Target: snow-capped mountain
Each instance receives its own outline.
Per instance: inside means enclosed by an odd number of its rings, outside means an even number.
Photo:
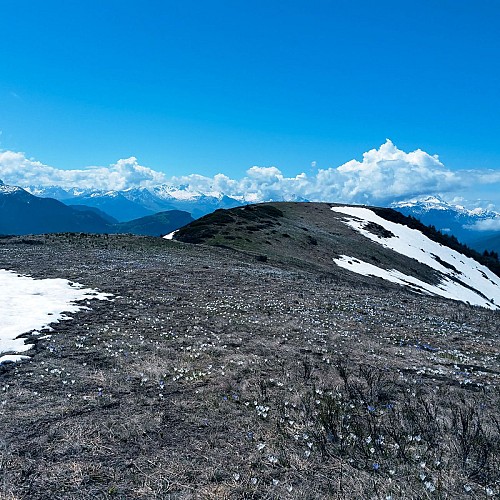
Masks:
[[[170,201],[161,198],[146,188],[140,187],[142,188],[130,188],[120,192],[125,198],[134,203],[138,204],[147,209],[156,212],[164,210],[168,210],[176,208],[168,202]]]
[[[143,213],[147,210],[126,199],[122,194],[114,192],[93,196],[95,193],[73,198],[69,201],[77,203],[71,205],[52,198],[43,198],[33,195],[20,187],[6,185],[0,180],[0,234],[9,235],[39,234],[44,233],[69,232],[104,233],[130,233],[144,235],[159,236],[177,229],[194,220],[187,211],[173,210],[146,213],[144,217],[130,217],[126,222],[118,222],[110,216],[108,211],[104,212],[97,207],[101,206],[115,208],[121,205],[123,214],[135,210],[139,210]],[[87,206],[93,202],[97,203],[92,206]],[[115,204],[111,205],[113,199]]]
[[[495,232],[478,231],[478,223],[482,221],[500,219],[500,213],[480,208],[470,210],[460,205],[453,205],[448,203],[438,196],[430,196],[426,197],[391,203],[390,207],[406,215],[410,215],[418,219],[426,225],[432,225],[443,232],[456,236],[461,242],[472,245],[480,237],[488,236]]]
[[[103,211],[121,222],[123,222],[142,217],[147,216],[166,209],[152,210],[148,209],[143,205],[127,198],[122,192],[114,191],[104,192],[100,191],[89,193],[85,193],[68,199],[60,200],[69,205],[85,205],[96,208]]]
[[[120,221],[125,221],[167,210],[180,210],[190,212],[195,219],[220,208],[229,208],[241,205],[242,201],[229,197],[222,193],[214,192],[205,193],[193,189],[188,185],[177,186],[165,184],[156,186],[151,189],[143,188],[131,188],[119,191],[109,191],[85,189],[76,187],[69,189],[64,189],[54,186],[43,187],[39,186],[27,186],[26,190],[36,196],[46,198],[54,198],[69,205],[86,205],[100,209]]]
[[[177,186],[165,184],[153,187],[152,193],[159,198],[181,210],[189,211],[196,219],[217,209],[222,208],[231,208],[244,204],[239,200],[228,196],[221,192],[211,191],[204,192],[193,189],[188,185],[181,185]]]
[[[23,196],[23,194],[21,194],[25,191],[20,187],[16,186],[5,185],[1,179],[0,182],[0,194],[3,195],[12,195]]]
[[[26,186],[24,189],[31,194],[38,197],[47,198],[52,198],[56,199],[60,201],[71,198],[75,195],[70,190],[66,190],[60,187],[56,186],[45,186],[33,185],[31,186]]]
[[[440,196],[435,195],[395,202],[391,204],[391,208],[397,209],[400,211],[403,209],[410,209],[416,213],[422,214],[431,211],[452,211],[463,216],[478,218],[484,217],[485,218],[500,215],[496,212],[480,208],[468,209],[461,205],[455,204],[451,204],[443,200]]]
[[[221,199],[225,194],[215,191],[203,192],[192,188],[189,184],[174,185],[170,184],[163,184],[154,187],[153,192],[159,197],[163,199],[172,199],[188,201],[189,200],[196,200],[202,198],[208,198]]]
[[[14,186],[7,186],[1,183],[0,188],[0,234],[23,234],[53,232],[89,232],[100,233],[109,231],[109,224],[96,213],[89,211],[75,210],[61,202],[50,198],[41,198],[33,195],[20,187]]]

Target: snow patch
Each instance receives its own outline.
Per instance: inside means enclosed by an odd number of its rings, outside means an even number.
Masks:
[[[169,200],[171,199],[179,201],[198,201],[207,198],[213,198],[219,201],[224,197],[223,193],[212,189],[206,189],[202,191],[193,188],[189,185],[184,184],[178,185],[162,184],[164,185],[155,186],[153,189],[154,194],[160,198],[165,200]]]
[[[2,183],[0,186],[0,194],[4,194],[8,195],[16,193],[20,191],[24,191],[19,187],[15,186],[11,186],[5,185]]]
[[[383,246],[415,260],[432,268],[440,273],[442,277],[441,282],[437,287],[423,282],[416,283],[411,281],[416,278],[409,277],[398,271],[393,270],[389,272],[366,263],[362,266],[356,264],[351,257],[352,264],[348,264],[352,271],[364,274],[369,265],[371,274],[393,282],[397,278],[399,283],[407,286],[411,283],[430,293],[493,309],[499,309],[500,299],[500,278],[487,268],[474,260],[458,252],[431,240],[419,231],[387,220],[379,216],[369,209],[362,207],[342,206],[344,207],[332,207],[332,211],[349,216],[343,221],[349,226],[371,240]],[[371,223],[378,224],[394,235],[390,237],[380,236],[369,231],[366,226]],[[343,257],[334,261],[342,267],[348,268]]]
[[[162,237],[165,239],[169,240],[173,240],[174,235],[179,231],[177,230],[175,230],[170,233]]]
[[[0,269],[0,317],[2,321],[0,328],[0,353],[9,353],[0,356],[0,364],[9,361],[17,361],[28,357],[17,354],[31,349],[32,344],[25,344],[24,339],[18,337],[22,334],[49,328],[50,324],[65,320],[72,319],[65,313],[73,313],[86,308],[84,305],[76,304],[76,302],[94,299],[107,301],[112,294],[102,293],[64,279],[36,279],[26,276],[22,276],[11,271]]]
[[[472,305],[477,305],[492,309],[496,309],[495,305],[477,293],[462,286],[447,278],[443,279],[439,285],[432,285],[412,276],[409,276],[395,269],[386,270],[355,258],[344,255],[333,261],[339,266],[350,271],[367,276],[378,277],[397,284],[411,288],[415,292],[431,295],[435,295],[449,299],[462,301]]]

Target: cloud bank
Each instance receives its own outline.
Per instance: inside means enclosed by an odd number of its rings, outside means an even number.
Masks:
[[[166,182],[167,178],[164,174],[143,166],[139,165],[136,158],[121,159],[108,167],[88,167],[83,169],[71,170],[58,169],[28,158],[22,153],[10,151],[0,152],[0,177],[5,183],[22,186],[57,186],[63,188],[70,188],[75,187],[100,190],[122,190],[131,187],[150,187]]]
[[[422,195],[441,194],[450,199],[478,185],[499,185],[500,194],[500,172],[491,170],[450,170],[441,163],[437,155],[431,155],[419,149],[406,153],[395,146],[389,139],[379,147],[364,153],[361,161],[351,160],[341,166],[318,170],[313,176],[301,173],[293,177],[287,177],[276,167],[251,167],[243,178],[233,179],[224,174],[208,177],[195,174],[170,178],[165,174],[140,165],[135,157],[120,160],[108,167],[89,167],[77,170],[61,170],[26,157],[23,153],[8,151],[0,152],[0,177],[5,183],[23,186],[58,186],[64,188],[76,187],[100,190],[120,190],[136,187],[150,188],[159,184],[188,185],[190,190],[208,193],[218,192],[250,202],[274,200],[302,200],[385,205],[394,201]]]

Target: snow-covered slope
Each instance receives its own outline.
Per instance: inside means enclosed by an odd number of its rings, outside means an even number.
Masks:
[[[469,257],[431,240],[419,231],[400,224],[388,221],[367,208],[361,207],[344,206],[342,207],[333,207],[332,210],[345,215],[344,222],[367,238],[385,247],[426,265],[439,273],[441,279],[439,284],[431,284],[406,274],[400,270],[393,269],[389,270],[380,268],[351,256],[344,255],[335,260],[336,265],[363,275],[379,277],[411,288],[422,293],[432,294],[493,309],[500,309],[500,278],[488,269]],[[384,230],[373,231],[373,223]]]
[[[17,336],[36,330],[46,329],[50,323],[71,319],[64,313],[72,313],[86,307],[75,303],[80,301],[94,299],[104,300],[109,297],[109,294],[100,293],[63,279],[34,279],[30,277],[18,275],[10,271],[0,269],[0,315],[2,322],[0,329],[0,364],[7,361],[16,361],[28,357],[17,353],[25,352],[30,349],[33,345],[24,343],[24,339]]]

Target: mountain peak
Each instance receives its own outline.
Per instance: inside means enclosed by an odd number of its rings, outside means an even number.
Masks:
[[[12,186],[4,184],[3,181],[0,181],[0,193],[3,194],[11,194],[23,192],[24,193],[28,194],[26,191],[21,188],[17,186]]]
[[[486,217],[497,216],[496,212],[482,208],[477,207],[472,209],[468,209],[462,205],[450,203],[446,201],[438,195],[429,195],[391,203],[389,206],[397,210],[410,210],[419,214],[424,214],[433,211],[447,211],[462,217]]]
[[[393,202],[390,206],[394,208],[411,207],[419,207],[426,210],[437,209],[441,210],[450,209],[454,209],[455,207],[445,201],[438,195],[429,195],[425,196],[417,197],[397,202]]]

